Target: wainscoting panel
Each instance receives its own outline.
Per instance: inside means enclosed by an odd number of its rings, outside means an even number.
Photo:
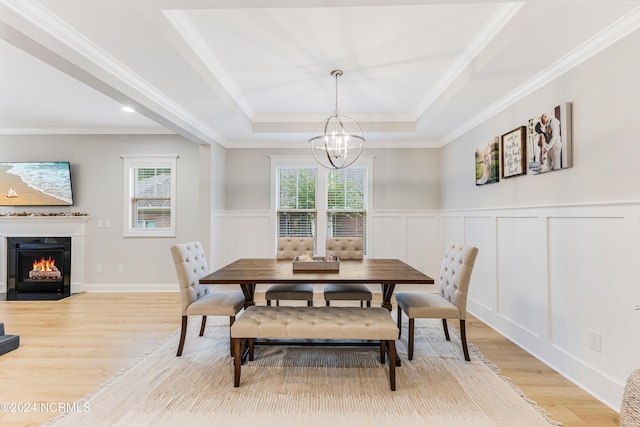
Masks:
[[[439,215],[432,215],[423,216],[413,215],[407,216],[406,221],[407,225],[406,244],[406,258],[405,262],[436,280],[439,274],[440,266],[440,260],[442,253],[439,225]]]
[[[404,217],[399,214],[386,214],[383,216],[374,215],[371,219],[372,223],[371,229],[373,234],[370,238],[370,243],[368,256],[375,258],[396,258],[406,260],[406,222]]]
[[[461,213],[457,215],[443,214],[442,221],[442,237],[443,247],[441,252],[442,254],[447,244],[451,242],[465,242],[465,229],[464,214]]]
[[[222,240],[226,245],[223,250],[227,263],[235,260],[239,258],[264,258],[275,257],[275,218],[268,212],[234,212],[228,214],[225,222],[224,239]]]
[[[581,218],[571,217],[550,217],[549,222],[549,278],[551,317],[551,341],[554,347],[599,370],[606,371],[613,377],[622,379],[625,375],[623,345],[625,341],[625,330],[619,326],[624,324],[624,285],[629,276],[625,247],[626,234],[624,218],[618,217]],[[599,335],[600,349],[592,348],[592,334]]]
[[[213,211],[211,215],[211,225],[210,229],[212,234],[211,239],[210,258],[208,261],[209,267],[212,271],[222,267],[228,264],[224,246],[221,242],[225,242],[225,213],[222,211]]]
[[[546,335],[547,324],[546,249],[546,234],[544,228],[540,228],[540,219],[535,217],[497,217],[497,257],[498,261],[497,300],[497,313],[518,328],[529,333],[537,340]]]
[[[470,216],[465,219],[465,239],[457,242],[469,244],[478,247],[479,251],[476,260],[472,274],[469,291],[469,298],[479,305],[492,312],[496,312],[497,307],[496,268],[497,264],[496,257],[496,221],[494,217],[490,216]]]

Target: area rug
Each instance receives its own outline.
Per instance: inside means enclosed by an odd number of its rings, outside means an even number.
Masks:
[[[456,331],[452,331],[450,343],[445,340],[440,320],[417,319],[414,360],[408,361],[406,354],[406,327],[396,345],[403,364],[396,371],[397,391],[390,391],[387,366],[380,363],[378,348],[261,346],[256,348],[255,360],[243,365],[240,388],[233,388],[233,360],[229,355],[228,326],[221,321],[211,317],[204,336],[198,337],[199,319],[194,319],[190,325],[183,355],[176,358],[178,334],[174,334],[88,396],[73,405],[72,412],[63,414],[44,425],[57,427],[86,426],[279,426],[466,426],[542,426],[559,425],[550,419],[513,384],[501,377],[476,348],[470,344],[471,362],[465,362]]]

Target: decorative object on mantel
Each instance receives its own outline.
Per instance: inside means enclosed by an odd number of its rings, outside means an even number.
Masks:
[[[334,255],[329,255],[326,257],[313,257],[306,255],[296,256],[293,260],[293,271],[339,271],[340,262],[338,257]]]
[[[45,213],[42,212],[38,213],[23,212],[19,213],[10,212],[8,213],[0,213],[0,216],[21,217],[58,217],[81,216],[90,216],[86,213],[74,212],[67,212]]]
[[[319,124],[314,131],[312,138],[309,141],[313,155],[318,163],[324,167],[330,169],[340,169],[348,167],[356,161],[360,155],[364,146],[365,139],[361,128],[357,122],[349,117],[339,114],[338,105],[338,77],[343,75],[343,70],[333,70],[330,75],[335,77],[335,109],[334,114]],[[322,133],[317,132],[322,128]]]

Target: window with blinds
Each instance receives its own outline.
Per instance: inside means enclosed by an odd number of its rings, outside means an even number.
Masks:
[[[278,237],[316,237],[316,201],[317,173],[315,168],[277,168],[277,187],[278,191],[277,198]]]
[[[175,236],[175,186],[176,180],[175,171],[176,155],[168,158],[125,157],[126,189],[126,208],[125,235],[132,236]]]
[[[328,237],[363,237],[363,249],[366,255],[366,230],[368,183],[367,168],[351,168],[327,171],[327,215],[326,232]]]

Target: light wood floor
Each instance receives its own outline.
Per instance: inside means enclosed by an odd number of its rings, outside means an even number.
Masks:
[[[180,296],[176,293],[90,293],[77,295],[64,300],[36,302],[20,301],[0,302],[0,322],[4,323],[7,334],[20,335],[20,348],[0,357],[0,425],[4,427],[13,426],[36,426],[57,415],[55,411],[49,412],[43,411],[39,403],[44,402],[48,408],[54,408],[56,403],[70,404],[96,389],[99,385],[130,364],[179,327],[180,316],[179,312]],[[617,414],[476,319],[467,320],[468,338],[475,345],[531,398],[548,411],[552,419],[562,422],[566,427],[579,426],[613,427],[619,424]],[[11,409],[19,409],[18,404],[35,404],[35,412],[8,412],[2,402],[16,403]]]

